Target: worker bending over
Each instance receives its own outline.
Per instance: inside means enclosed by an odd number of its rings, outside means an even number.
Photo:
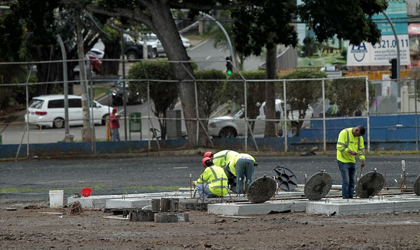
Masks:
[[[226,175],[224,171],[221,167],[214,165],[210,157],[206,157],[202,159],[202,164],[205,169],[198,179],[193,183],[197,188],[199,195],[205,199],[209,198],[222,197],[226,196],[228,193],[228,180]]]
[[[247,191],[252,182],[252,177],[254,172],[254,168],[258,165],[255,159],[251,155],[243,153],[239,153],[228,163],[229,170],[236,178],[236,191],[233,187],[231,190],[238,194],[241,194]]]

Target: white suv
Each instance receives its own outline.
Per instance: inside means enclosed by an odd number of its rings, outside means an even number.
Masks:
[[[63,128],[65,125],[64,95],[45,95],[43,96],[34,97],[29,104],[28,114],[25,114],[25,122],[36,125],[40,127],[44,126],[48,127]],[[80,96],[68,95],[68,105],[69,125],[83,125],[83,114],[81,98]],[[93,119],[94,123],[104,125],[110,113],[110,107],[108,106],[102,105],[95,101],[93,101],[89,110],[92,120],[92,109],[93,111]]]

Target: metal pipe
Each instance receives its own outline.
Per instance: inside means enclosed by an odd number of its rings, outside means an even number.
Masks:
[[[68,101],[68,77],[67,72],[68,74],[67,65],[67,57],[65,47],[60,35],[57,35],[57,41],[60,46],[61,51],[63,60],[62,65],[63,63],[63,83],[64,101],[65,121],[65,140],[63,141],[67,141],[68,138],[69,140],[69,120]]]
[[[323,111],[323,142],[324,154],[326,151],[326,119],[325,115],[326,117],[325,98],[325,79],[322,79],[322,93]],[[305,182],[306,184],[306,181]]]
[[[389,23],[392,29],[395,39],[397,50],[397,75],[396,77],[398,82],[400,79],[400,48],[399,43],[398,36],[396,32],[395,27],[388,15],[387,15],[385,11],[381,13],[385,16]]]

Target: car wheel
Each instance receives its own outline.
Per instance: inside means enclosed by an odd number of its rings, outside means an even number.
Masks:
[[[219,134],[221,138],[235,138],[237,135],[236,130],[234,128],[230,127],[226,127],[222,129]]]
[[[54,119],[53,123],[53,127],[56,128],[64,128],[65,124],[64,119],[60,118],[55,118],[57,119]]]
[[[158,57],[157,50],[155,49],[153,49],[151,54],[151,58],[154,59]]]
[[[105,114],[102,118],[102,119],[101,125],[106,125],[106,123],[109,117],[109,114]]]
[[[129,53],[128,51],[126,55],[128,60],[128,61],[132,61],[138,59],[138,58],[137,54],[133,51],[129,51]]]

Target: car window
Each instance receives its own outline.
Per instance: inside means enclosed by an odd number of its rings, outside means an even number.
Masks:
[[[70,109],[71,108],[80,108],[82,107],[81,100],[82,99],[69,99],[68,101]]]
[[[40,109],[42,108],[44,101],[45,100],[36,99],[32,99],[29,105],[29,108]]]
[[[48,108],[52,109],[57,108],[64,108],[64,100],[62,99],[58,100],[50,100],[48,104]]]

